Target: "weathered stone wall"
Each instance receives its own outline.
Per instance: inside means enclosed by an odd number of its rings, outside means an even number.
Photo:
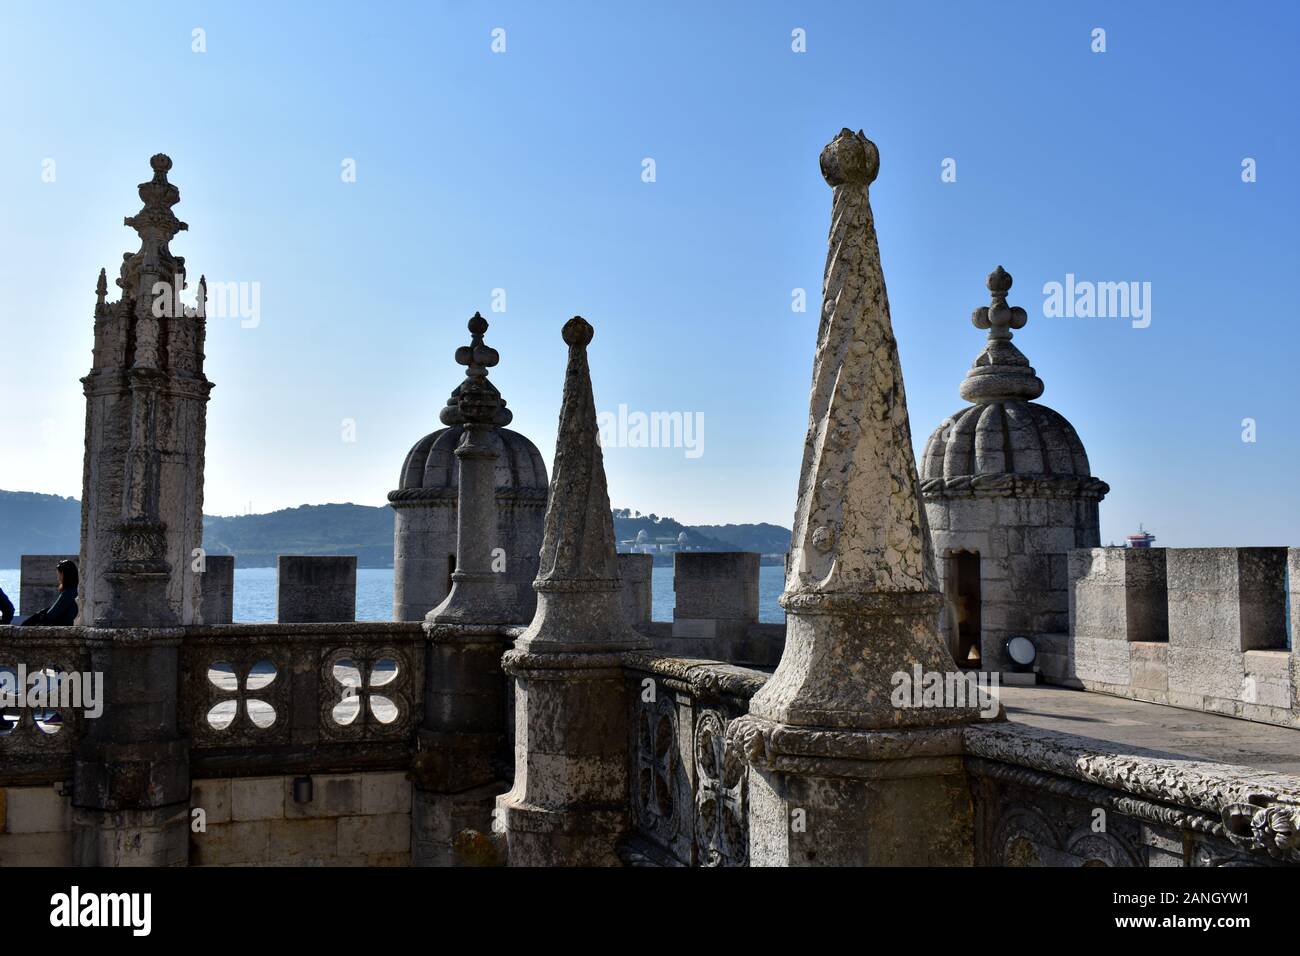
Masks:
[[[52,785],[0,788],[0,867],[35,866],[66,866],[72,864],[72,839],[71,798]]]
[[[194,780],[190,798],[191,818],[201,809],[204,829],[190,834],[190,866],[409,866],[411,859],[411,784],[404,772],[311,775],[311,800],[300,803],[294,799],[294,775]]]
[[[1089,690],[1300,728],[1300,664],[1285,627],[1287,548],[1212,549],[1097,549],[1073,551],[1070,560],[1070,673]]]
[[[450,589],[450,578],[456,548],[457,508],[454,496],[390,500],[395,513],[394,590],[394,620],[422,621],[427,613],[445,599]],[[545,499],[543,492],[527,489],[520,492],[499,490],[497,498],[498,547],[504,549],[506,565],[500,579],[508,604],[515,609],[511,616],[521,624],[530,619],[536,603],[531,584],[537,573],[537,554],[540,549]]]
[[[58,595],[58,584],[56,570],[58,563],[64,560],[78,561],[79,555],[21,555],[20,560],[20,580],[18,605],[16,609],[17,615],[24,617],[46,608],[55,601]]]
[[[1003,649],[1010,636],[1026,636],[1050,650],[1037,664],[1051,678],[1064,678],[1064,662],[1050,654],[1051,640],[1043,636],[1068,633],[1068,554],[1078,547],[1095,547],[1099,542],[1098,501],[1067,498],[926,496],[925,504],[941,592],[946,596],[942,625],[954,654],[956,650],[955,588],[950,559],[956,552],[974,552],[980,557],[981,669],[1002,671],[1012,667]]]
[[[423,621],[426,614],[445,599],[450,589],[450,576],[454,568],[457,517],[453,489],[448,489],[452,494],[439,498],[429,498],[408,503],[394,501],[394,602],[393,619],[399,621]]]
[[[707,657],[723,661],[743,659],[754,655],[742,647],[749,629],[758,622],[760,555],[752,552],[688,552],[674,554],[674,582],[675,601],[671,634],[674,640],[691,642],[710,648]]]

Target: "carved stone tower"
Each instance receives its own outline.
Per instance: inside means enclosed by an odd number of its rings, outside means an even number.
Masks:
[[[83,382],[87,406],[82,508],[80,623],[95,626],[168,626],[196,623],[201,605],[200,577],[190,571],[194,551],[201,543],[206,406],[212,386],[203,373],[205,282],[200,279],[196,309],[180,305],[179,292],[186,287],[184,258],[172,254],[168,243],[187,226],[172,214],[180,191],[166,179],[173,162],[164,154],[152,156],[153,179],[138,186],[143,209],[123,221],[140,235],[140,250],[124,255],[117,284],[122,294],[117,302],[107,302],[106,274],[102,269],[97,287],[93,365]]]
[[[973,325],[988,332],[987,342],[959,387],[961,396],[972,404],[948,417],[929,437],[921,465],[922,488],[944,599],[943,627],[948,645],[960,665],[1001,672],[1012,664],[1004,648],[1012,636],[1031,638],[1038,650],[1037,666],[1049,679],[1068,680],[1068,557],[1071,549],[1099,547],[1099,503],[1110,487],[1091,473],[1085,448],[1071,424],[1055,411],[1034,401],[1045,388],[1023,353],[1012,342],[1013,332],[1027,325],[1026,310],[1006,303],[1013,277],[1000,266],[986,279],[992,303],[973,312]]]

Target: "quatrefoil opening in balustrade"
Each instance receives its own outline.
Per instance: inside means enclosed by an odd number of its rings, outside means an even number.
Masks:
[[[38,694],[46,701],[57,702],[63,695],[61,681],[68,679],[55,667],[47,666],[26,670],[27,687],[23,695],[19,694],[17,668],[3,664],[0,668],[0,696],[9,703],[0,707],[0,739],[15,733],[26,720],[42,734],[51,735],[59,733],[64,725],[64,718],[58,710],[43,706],[29,707],[19,707],[20,697],[27,701]]]
[[[676,759],[675,730],[672,720],[667,714],[643,709],[638,718],[638,794],[642,810],[665,821],[672,820],[676,809],[673,790],[673,779]]]
[[[336,661],[332,667],[333,678],[341,687],[341,697],[331,711],[332,720],[339,726],[352,726],[361,716],[364,708],[375,721],[386,726],[393,723],[401,716],[399,707],[394,698],[374,691],[393,683],[398,678],[399,662],[393,658],[385,657],[372,662],[357,662],[346,658]]]
[[[242,711],[254,728],[264,730],[273,726],[278,716],[271,703],[248,693],[266,690],[278,678],[278,668],[269,660],[259,660],[242,672],[235,664],[222,661],[214,662],[208,666],[207,676],[211,685],[232,696],[215,704],[206,714],[206,721],[213,730],[222,731],[229,729]]]

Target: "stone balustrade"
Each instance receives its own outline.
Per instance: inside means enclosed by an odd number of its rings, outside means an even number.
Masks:
[[[962,761],[971,782],[974,807],[976,865],[1165,867],[1300,865],[1300,779],[1245,767],[1191,761],[1005,721],[988,721],[960,728]],[[626,667],[632,710],[633,768],[629,796],[635,833],[623,845],[623,859],[633,866],[749,866],[749,776],[746,762],[724,744],[728,724],[748,711],[749,701],[768,679],[766,672],[717,662],[642,654],[629,656]],[[1105,828],[1097,829],[1098,811],[1104,814]]]
[[[243,775],[255,772],[293,773],[338,766],[353,770],[406,768],[412,752],[412,737],[423,716],[424,635],[418,623],[376,622],[372,623],[254,624],[177,628],[151,637],[178,645],[180,694],[176,725],[189,744],[189,763],[194,772]],[[96,715],[66,701],[86,699],[87,691],[67,691],[59,704],[6,708],[7,717],[0,722],[0,786],[70,780],[72,753]],[[77,627],[1,627],[0,632],[0,680],[11,681],[17,673],[73,675],[82,682],[95,679],[91,654],[96,646],[130,640],[135,632]],[[112,706],[119,687],[112,672],[99,672],[100,706]]]
[[[1070,554],[1070,676],[1090,690],[1292,727],[1300,727],[1300,660],[1297,656],[1295,609],[1300,549],[1270,548],[1160,549],[1079,549]],[[1286,634],[1289,565],[1292,635]]]
[[[637,837],[628,843],[624,855],[628,862],[654,865],[745,866],[748,859],[748,768],[742,758],[724,746],[728,723],[747,712],[749,700],[768,678],[764,672],[718,662],[666,657],[645,653],[628,656],[626,671],[633,710],[631,721],[633,762],[629,798]]]
[[[407,864],[425,835],[414,816],[412,770],[418,779],[417,731],[422,720],[426,637],[418,623],[375,622],[152,629],[147,641],[177,647],[180,692],[173,720],[186,745],[190,797],[175,809],[186,825],[165,831],[169,841],[189,831],[189,816],[202,809],[207,828],[173,850],[193,865],[273,862]],[[1106,743],[998,721],[962,729],[963,760],[974,792],[976,862],[987,864],[1173,866],[1300,863],[1289,828],[1300,823],[1300,783],[1286,775],[1116,750]],[[634,652],[624,655],[631,765],[628,794],[633,830],[620,846],[623,860],[634,865],[741,866],[749,864],[749,766],[727,741],[728,725],[748,712],[750,698],[769,680],[766,671],[721,662]],[[40,712],[18,708],[19,720],[0,729],[0,786],[7,796],[8,818],[0,828],[0,862],[85,863],[86,819],[75,798],[73,757],[96,721],[75,708],[49,707]],[[146,639],[144,631],[80,628],[0,628],[0,668],[89,673],[104,649]],[[104,674],[106,708],[133,708],[137,684],[117,688],[111,672]],[[1098,807],[1108,814],[1104,834],[1087,826]]]
[[[103,689],[81,684],[92,671],[90,649],[83,628],[33,626],[29,627],[0,626],[0,689],[17,693],[19,683],[28,684],[35,674],[40,686],[57,692],[58,700],[36,706],[0,707],[0,782],[7,784],[49,784],[71,778],[71,763],[75,745],[85,731],[86,707],[74,707]],[[77,684],[57,678],[53,675],[77,675]]]

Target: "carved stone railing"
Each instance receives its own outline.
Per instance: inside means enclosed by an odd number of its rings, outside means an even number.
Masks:
[[[1106,866],[1258,866],[1300,864],[1300,778],[1271,772],[1198,761],[1128,747],[1120,753],[1101,741],[1009,723],[968,727],[964,736],[976,812],[977,862],[986,865]]]
[[[89,718],[85,708],[52,703],[40,707],[24,706],[0,707],[0,785],[42,784],[71,779],[73,752]],[[29,676],[44,673],[36,679],[42,686],[60,690],[61,701],[71,699],[62,695],[63,686],[71,695],[72,687],[50,680],[49,673],[93,678],[87,629],[66,627],[7,627],[0,627],[0,680],[15,691],[19,674]]]
[[[633,765],[630,783],[631,816],[636,837],[628,843],[624,857],[630,862],[695,866],[745,866],[748,860],[747,817],[748,769],[738,753],[728,753],[724,745],[726,728],[732,719],[747,712],[749,700],[768,678],[762,671],[717,662],[636,654],[627,658],[631,720]]]
[[[418,622],[236,625],[188,629],[182,648],[181,731],[191,739],[191,762],[196,773],[287,773],[400,768],[408,764],[414,749],[414,732],[421,722],[424,675],[424,635]]]
[[[1300,865],[1300,778],[1136,749],[1008,722],[992,722],[967,727],[962,735],[975,812],[976,861],[983,865],[1110,866]],[[624,858],[631,864],[671,866],[747,866],[748,780],[745,763],[723,746],[727,724],[747,711],[749,700],[766,681],[767,673],[717,662],[643,654],[627,658],[633,738],[633,772],[629,795],[634,836],[624,844]]]

